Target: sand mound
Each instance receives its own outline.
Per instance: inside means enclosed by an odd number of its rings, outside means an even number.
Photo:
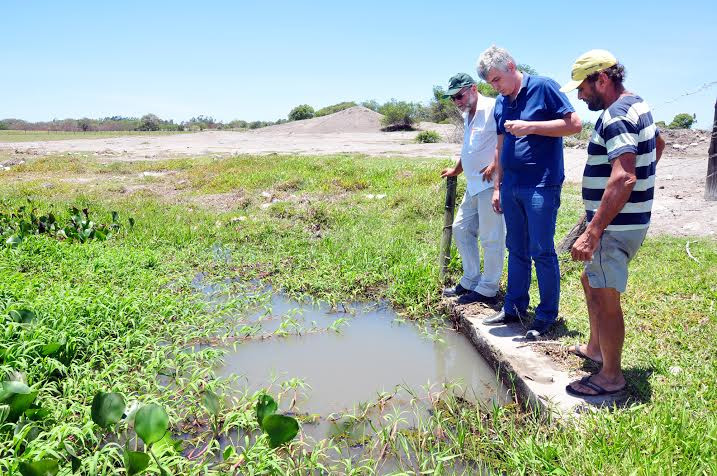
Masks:
[[[258,129],[254,132],[260,134],[318,134],[349,133],[364,132],[369,133],[380,132],[382,114],[376,112],[362,106],[356,106],[325,116],[282,124]]]

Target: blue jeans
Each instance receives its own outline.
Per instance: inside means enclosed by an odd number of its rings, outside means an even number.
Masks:
[[[540,300],[535,312],[536,322],[551,323],[557,319],[559,303],[560,285],[560,275],[558,261],[554,245],[554,238],[557,214],[560,203],[561,186],[535,187],[523,187],[504,184],[501,188],[501,204],[507,229],[506,244],[509,253],[507,290],[504,305],[504,311],[511,314],[525,314],[529,303],[529,291],[531,280],[531,259],[535,264]]]

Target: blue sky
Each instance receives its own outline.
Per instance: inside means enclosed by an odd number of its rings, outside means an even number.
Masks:
[[[717,1],[649,2],[525,2],[457,3],[412,1],[306,2],[210,1],[28,1],[4,0],[0,6],[0,65],[0,118],[14,117],[34,121],[71,117],[140,116],[149,112],[179,121],[202,114],[220,119],[273,120],[286,116],[293,106],[306,102],[316,108],[347,100],[403,100],[428,102],[433,85],[445,85],[449,77],[460,70],[475,76],[475,62],[480,52],[493,43],[508,48],[519,63],[526,63],[561,83],[569,79],[571,63],[584,51],[595,48],[609,49],[628,68],[627,88],[643,96],[653,107],[656,119],[669,121],[678,112],[696,113],[699,128],[711,128],[717,84],[691,96],[678,97],[717,80],[717,38],[713,23],[717,15]],[[573,93],[569,96],[583,120],[596,120]]]

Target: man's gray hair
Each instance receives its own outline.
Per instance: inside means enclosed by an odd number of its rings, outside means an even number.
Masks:
[[[508,66],[511,62],[515,66],[515,61],[508,51],[494,45],[487,49],[479,56],[476,67],[478,75],[484,80],[487,81],[488,72],[494,68],[503,71],[508,71]]]

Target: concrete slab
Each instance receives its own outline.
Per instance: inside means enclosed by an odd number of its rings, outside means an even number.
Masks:
[[[494,368],[508,388],[514,389],[517,398],[524,406],[535,409],[545,414],[552,414],[560,417],[570,416],[601,407],[621,402],[626,396],[624,392],[606,397],[595,397],[577,398],[568,394],[565,389],[568,384],[580,377],[579,373],[571,373],[561,367],[548,355],[536,349],[536,343],[525,338],[526,327],[519,323],[495,326],[484,325],[482,319],[492,315],[497,311],[484,304],[457,305],[454,299],[444,299],[443,305],[463,334],[467,336],[481,354]]]

